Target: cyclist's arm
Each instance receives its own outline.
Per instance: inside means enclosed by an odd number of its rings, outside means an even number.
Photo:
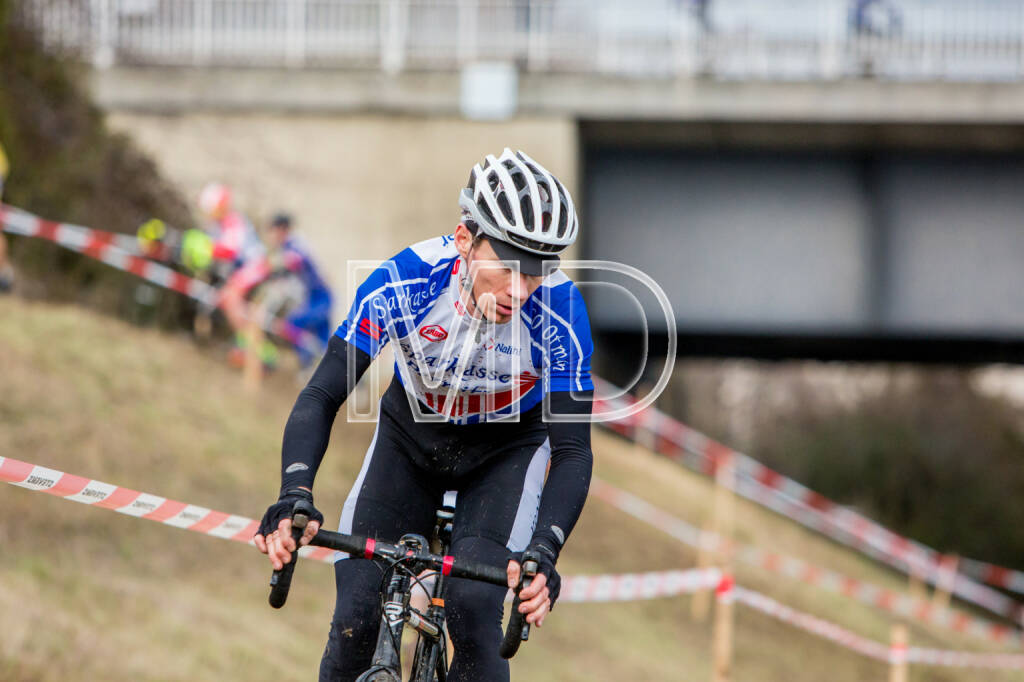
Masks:
[[[536,529],[530,545],[540,544],[550,551],[556,561],[559,554],[581,513],[588,493],[592,473],[593,457],[591,448],[590,425],[591,404],[593,391],[578,392],[579,399],[574,399],[572,393],[559,391],[549,394],[552,415],[575,415],[579,421],[553,421],[547,424],[551,450],[550,470],[543,489]]]
[[[339,408],[368,367],[390,338],[392,331],[403,331],[403,323],[392,317],[392,310],[399,307],[391,305],[388,296],[408,281],[402,263],[410,258],[407,249],[374,270],[358,289],[349,313],[329,342],[327,352],[310,381],[299,395],[286,426],[282,450],[282,493],[297,486],[311,490],[316,473],[326,449],[331,428]],[[351,374],[349,368],[350,360],[353,366]]]
[[[325,355],[308,383],[298,396],[285,427],[282,450],[282,492],[299,487],[312,490],[313,482],[327,447],[332,426],[339,409],[372,362],[370,355],[336,336],[332,336]],[[353,372],[349,373],[349,357],[354,355]]]
[[[580,515],[588,492],[591,478],[593,457],[590,445],[590,421],[592,390],[577,393],[580,399],[574,399],[572,393],[565,391],[552,392],[549,396],[551,413],[561,415],[575,415],[579,421],[548,421],[548,432],[551,449],[550,470],[543,489],[536,529],[529,548],[541,556],[541,572],[529,587],[522,589],[520,610],[530,624],[541,625],[558,595],[560,583],[554,567],[560,552]],[[510,562],[508,571],[510,587],[519,581],[519,566],[514,562]]]
[[[585,302],[578,288],[568,280],[551,290],[551,315],[541,317],[553,332],[548,339],[543,335],[536,342],[546,348],[549,356],[561,350],[565,360],[550,364],[546,398],[552,415],[573,415],[573,420],[547,420],[551,451],[550,469],[544,488],[535,532],[531,544],[540,544],[556,560],[583,507],[589,488],[593,460],[590,438],[590,416],[592,408],[593,384],[590,375],[590,363],[593,347]]]

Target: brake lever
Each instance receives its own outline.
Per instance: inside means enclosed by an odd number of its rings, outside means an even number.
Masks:
[[[281,568],[283,569],[273,571],[270,582],[271,591],[269,597],[269,603],[274,608],[281,608],[286,602],[292,578],[298,559],[298,552],[300,545],[300,540],[309,521],[310,517],[305,511],[296,509],[292,521],[292,536],[295,543],[295,550],[291,552],[291,560]],[[302,503],[297,503],[297,508]]]
[[[512,606],[512,611],[505,635],[500,647],[499,652],[502,658],[508,659],[515,655],[522,641],[528,641],[531,627],[527,621],[525,614],[518,612],[521,601],[519,594],[523,588],[529,587],[536,576],[539,568],[539,560],[530,552],[525,552],[523,556],[522,569],[520,580],[520,585],[516,588]]]

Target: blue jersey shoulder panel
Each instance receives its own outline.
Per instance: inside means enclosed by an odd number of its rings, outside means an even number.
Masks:
[[[450,274],[450,268],[457,256],[452,237],[444,236],[421,242],[405,249],[379,265],[358,288],[349,314],[334,333],[373,357],[377,356],[390,339],[404,336],[428,310],[444,289]]]
[[[538,365],[545,368],[544,379],[544,392],[593,390],[591,375],[591,357],[593,353],[593,344],[586,306],[580,291],[573,282],[561,272],[556,272],[532,295],[523,307],[523,318],[530,330],[533,353]]]

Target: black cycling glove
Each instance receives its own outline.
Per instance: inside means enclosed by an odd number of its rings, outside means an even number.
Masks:
[[[282,493],[278,501],[269,507],[264,515],[257,532],[265,537],[269,534],[278,529],[281,520],[285,518],[291,518],[295,503],[301,500],[306,501],[313,512],[310,516],[310,521],[316,521],[322,526],[324,519],[323,515],[313,505],[313,497],[311,492],[300,488],[293,488]]]
[[[508,560],[513,560],[522,565],[525,552],[532,552],[538,559],[538,573],[544,574],[547,580],[546,585],[549,591],[549,597],[552,610],[560,593],[561,579],[555,567],[555,558],[550,549],[539,543],[534,543],[524,552],[513,552],[509,554]]]

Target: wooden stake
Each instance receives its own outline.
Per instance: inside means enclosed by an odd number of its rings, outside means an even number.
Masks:
[[[260,388],[263,375],[261,352],[265,338],[263,330],[259,322],[262,317],[262,311],[257,308],[252,310],[250,318],[246,324],[245,336],[247,345],[243,373],[243,385],[248,392],[257,392]]]
[[[703,570],[711,567],[713,553],[708,547],[714,536],[709,524],[705,524],[700,534],[697,552],[697,568]],[[691,599],[691,616],[694,621],[702,622],[707,619],[710,608],[710,590],[696,590]]]
[[[916,562],[911,562],[908,566],[908,593],[914,600],[923,601],[928,600],[928,589],[923,575]]]
[[[717,564],[727,571],[731,571],[731,567],[735,510],[735,498],[732,490],[735,479],[735,468],[731,451],[720,455],[716,461],[714,494],[711,523],[704,526],[698,547],[697,566],[702,569]],[[710,605],[710,592],[705,590],[695,591],[691,603],[691,615],[696,622],[706,620]]]
[[[209,341],[212,334],[212,317],[208,312],[200,310],[196,315],[194,319],[194,332],[197,338],[200,343],[205,343]]]
[[[908,678],[908,663],[907,658],[909,638],[907,626],[903,624],[894,624],[891,629],[890,664],[889,682],[907,682]]]
[[[733,456],[730,452],[720,456],[715,475],[714,526],[720,540],[717,550],[718,562],[726,568],[731,561],[735,520],[735,496],[733,490],[735,483],[735,465]]]
[[[955,554],[943,556],[938,565],[933,596],[933,607],[939,612],[947,610],[950,606],[951,600],[951,594],[954,588],[958,569],[959,556]]]
[[[716,591],[716,603],[713,633],[713,682],[728,682],[731,677],[731,661],[733,645],[733,594],[734,582],[730,573],[724,573]]]

